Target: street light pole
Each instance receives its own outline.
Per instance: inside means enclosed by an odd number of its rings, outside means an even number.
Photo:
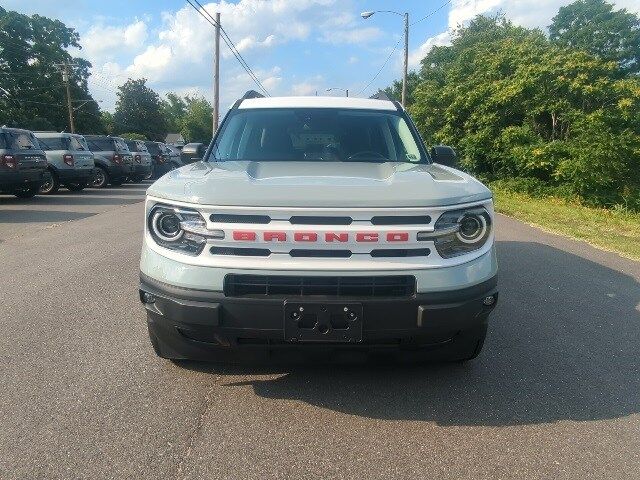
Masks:
[[[401,102],[403,107],[405,107],[406,103],[407,80],[408,72],[408,48],[409,26],[409,15],[406,11],[404,15],[404,20],[405,24],[404,27],[404,57],[403,74],[402,91]]]
[[[62,75],[66,88],[67,103],[68,109],[70,127],[71,133],[75,133],[75,129],[73,113],[71,94],[70,87],[69,66],[66,62],[63,66]]]
[[[220,55],[220,14],[218,11],[215,16],[216,24],[215,22],[214,56],[214,87],[213,110],[213,134],[214,136],[218,128],[219,114],[219,77]]]
[[[361,17],[366,20],[376,13],[390,13],[404,17],[404,55],[403,70],[402,89],[401,102],[403,107],[406,106],[406,92],[407,88],[408,66],[408,49],[409,27],[409,15],[407,11],[403,14],[395,11],[382,10],[384,11],[366,11],[361,13]]]

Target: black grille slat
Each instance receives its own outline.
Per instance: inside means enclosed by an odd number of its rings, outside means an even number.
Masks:
[[[210,247],[210,253],[214,255],[242,256],[268,257],[272,252],[268,249],[252,248],[230,247]]]
[[[225,296],[233,297],[252,296],[271,296],[276,297],[299,296],[359,297],[410,297],[414,295],[416,287],[415,276],[389,276],[345,277],[329,276],[325,277],[299,276],[266,276],[229,274],[225,276],[224,289]]]
[[[352,253],[350,250],[327,250],[305,249],[294,249],[289,252],[290,257],[317,258],[347,258],[351,257]]]
[[[269,224],[271,220],[270,216],[264,215],[248,215],[226,214],[211,214],[209,219],[213,222],[220,223],[236,223],[259,224]]]
[[[385,257],[399,258],[406,257],[410,257],[427,256],[431,254],[430,249],[426,248],[420,249],[376,249],[371,251],[370,254],[371,256],[376,258]]]
[[[350,225],[354,220],[350,217],[339,217],[317,216],[292,216],[289,220],[290,223],[296,225]]]
[[[374,225],[426,225],[431,223],[431,217],[427,215],[428,216],[375,216],[371,218],[371,223]]]

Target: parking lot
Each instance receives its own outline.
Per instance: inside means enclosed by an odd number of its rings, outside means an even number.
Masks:
[[[0,479],[17,478],[473,478],[640,478],[640,264],[568,239],[546,233],[500,215],[497,224],[501,295],[483,354],[470,364],[244,367],[186,363],[178,365],[156,358],[149,344],[137,290],[139,256],[143,223],[143,198],[146,185],[126,185],[122,187],[36,197],[27,201],[0,194],[0,276],[3,280],[0,331]]]

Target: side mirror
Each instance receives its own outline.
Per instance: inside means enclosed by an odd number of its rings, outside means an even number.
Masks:
[[[438,145],[431,147],[430,154],[434,162],[453,168],[457,168],[458,164],[456,151],[451,147],[443,145]]]

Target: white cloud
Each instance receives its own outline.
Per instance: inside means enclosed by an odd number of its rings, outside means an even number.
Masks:
[[[516,24],[524,27],[545,29],[562,6],[572,3],[573,0],[453,0],[448,15],[448,29],[428,39],[415,50],[410,53],[410,65],[412,69],[418,67],[421,59],[436,45],[446,45],[450,43],[453,29],[466,24],[476,16],[480,14],[494,14],[499,11]],[[625,8],[636,13],[640,13],[640,3],[636,0],[620,0],[613,2],[616,9]]]
[[[123,27],[118,27],[106,25],[96,25],[90,28],[88,32],[83,35],[82,42],[84,55],[89,57],[90,60],[99,60],[106,57],[112,58],[126,50],[131,52],[131,49],[140,50],[144,48],[144,43],[148,36],[147,25],[144,20],[137,20],[132,23]]]
[[[290,90],[290,94],[296,96],[300,96],[315,95],[317,91],[319,95],[323,95],[326,89],[324,86],[324,78],[320,75],[315,76],[315,77],[307,79],[305,81],[293,84]]]
[[[359,59],[359,58],[355,56],[351,56],[350,58],[349,56],[348,62],[349,64],[353,64],[358,63]]]
[[[319,40],[325,42],[335,44],[349,43],[350,44],[357,44],[368,43],[380,37],[382,33],[380,29],[376,27],[362,27],[360,28],[349,28],[341,30],[325,30]]]

